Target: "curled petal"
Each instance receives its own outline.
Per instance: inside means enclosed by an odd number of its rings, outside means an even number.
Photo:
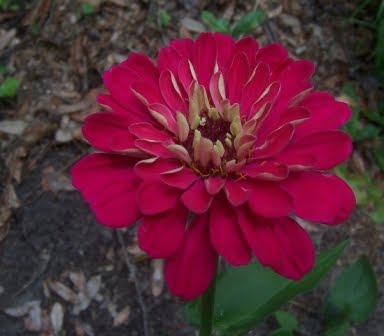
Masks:
[[[136,175],[144,181],[156,180],[160,180],[160,175],[165,172],[171,171],[180,167],[180,163],[176,160],[168,160],[156,157],[151,159],[142,160],[135,165],[134,170]]]
[[[287,166],[273,161],[269,160],[267,161],[261,161],[263,162],[256,161],[246,165],[242,168],[241,173],[245,174],[250,177],[257,179],[276,181],[279,181],[287,178],[289,170],[288,170]]]
[[[202,294],[209,286],[216,272],[217,262],[217,254],[212,248],[209,240],[208,223],[208,216],[204,215],[197,215],[190,224],[184,236],[184,240],[178,252],[174,255],[166,260],[165,271],[165,276],[168,287],[172,293],[185,300],[191,300]]]
[[[194,182],[199,178],[201,178],[191,169],[183,166],[170,171],[168,171],[162,174],[161,175],[161,180],[166,184],[169,186],[175,187],[181,189],[186,189]]]
[[[238,213],[239,223],[250,247],[261,264],[270,267],[277,273],[290,279],[296,280],[300,279],[313,268],[315,257],[314,248],[310,238],[303,228],[291,219],[287,217],[268,219],[260,217],[256,217],[245,208],[241,208]]]
[[[143,122],[141,123],[136,123],[129,126],[129,130],[131,134],[135,135],[138,138],[151,141],[160,141],[160,142],[168,140],[170,137],[170,135],[154,127],[152,124]]]
[[[281,182],[282,187],[290,194],[293,200],[293,209],[296,215],[304,219],[332,225],[344,222],[350,215],[356,203],[355,197],[350,187],[341,179],[334,175],[306,171],[291,174],[289,178]]]
[[[167,70],[161,73],[159,80],[159,84],[162,96],[169,107],[174,111],[180,111],[184,113],[188,112],[187,111],[187,106],[181,92],[181,88],[179,86],[175,77],[171,71]]]
[[[235,56],[226,76],[226,83],[228,87],[228,96],[232,104],[240,102],[242,91],[250,76],[250,70],[249,63],[247,57],[244,53],[239,53],[235,55]]]

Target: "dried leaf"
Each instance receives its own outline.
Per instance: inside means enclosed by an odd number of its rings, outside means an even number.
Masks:
[[[0,51],[7,47],[14,38],[16,35],[16,30],[17,29],[13,28],[8,31],[4,30],[0,30]]]
[[[10,135],[21,135],[24,131],[27,126],[27,122],[23,120],[3,120],[1,121],[0,122],[0,132]]]
[[[63,308],[61,304],[56,302],[53,306],[50,315],[50,319],[53,330],[56,335],[61,331],[63,324],[64,312]]]
[[[86,287],[86,279],[85,275],[81,272],[70,272],[69,274],[69,278],[79,291],[85,291]]]
[[[76,303],[77,299],[77,296],[75,292],[63,284],[57,281],[46,280],[50,289],[54,291],[56,294],[66,301],[73,303]]]
[[[9,231],[9,221],[11,217],[12,213],[10,209],[6,206],[2,205],[4,206],[0,206],[0,241],[4,239],[7,235]]]
[[[131,309],[130,306],[126,306],[114,317],[113,326],[114,327],[116,327],[126,323],[128,321],[130,314]]]
[[[101,279],[101,275],[97,275],[90,278],[86,285],[86,294],[92,299],[96,298],[98,296],[101,285],[102,284]]]
[[[206,30],[203,24],[199,21],[186,17],[181,20],[181,25],[190,31],[200,33],[205,31]]]
[[[42,327],[42,312],[40,306],[41,305],[34,305],[29,311],[29,312],[28,316],[24,319],[24,324],[25,328],[29,331],[37,331],[35,332],[41,331]]]
[[[33,300],[35,301],[30,301],[25,303],[22,305],[15,307],[10,308],[6,308],[4,311],[7,315],[14,317],[21,317],[26,315],[30,312],[29,311],[35,307],[40,307],[41,302],[38,300]]]

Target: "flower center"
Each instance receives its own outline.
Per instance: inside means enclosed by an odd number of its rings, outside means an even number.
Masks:
[[[252,135],[255,128],[254,123],[247,122],[243,125],[240,118],[240,112],[238,103],[231,105],[228,99],[216,100],[213,107],[208,98],[204,87],[195,82],[191,86],[189,94],[189,111],[188,118],[180,112],[177,112],[177,139],[178,144],[169,146],[169,149],[177,153],[181,159],[187,163],[197,172],[204,177],[221,175],[226,176],[237,171],[244,165],[255,142],[255,137]]]

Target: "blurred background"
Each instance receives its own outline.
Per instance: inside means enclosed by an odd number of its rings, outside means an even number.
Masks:
[[[312,292],[297,298],[283,308],[293,323],[285,335],[352,335],[383,336],[384,317],[384,210],[384,1],[365,0],[343,1],[319,0],[254,1],[226,0],[182,0],[176,1],[154,0],[0,0],[0,335],[8,336],[19,335],[143,335],[143,323],[147,323],[151,335],[195,335],[183,313],[182,304],[168,293],[163,283],[162,262],[149,260],[137,245],[134,230],[123,232],[123,242],[119,241],[115,232],[97,225],[85,203],[71,185],[68,171],[72,164],[90,150],[81,135],[81,122],[90,113],[100,110],[95,101],[97,94],[103,91],[101,76],[111,65],[123,61],[131,51],[143,52],[155,59],[158,50],[173,38],[192,37],[203,31],[222,31],[236,36],[252,35],[263,45],[273,42],[282,42],[294,57],[310,59],[316,64],[315,88],[330,92],[351,106],[354,114],[345,129],[354,139],[354,153],[348,162],[337,169],[337,173],[351,184],[358,199],[358,207],[350,220],[343,225],[331,228],[302,222],[313,238],[319,250],[325,250],[348,238],[350,242],[336,269]],[[372,301],[363,318],[333,323],[330,332],[326,301],[333,289],[341,285]],[[284,326],[286,319],[273,316],[248,335],[268,335]],[[362,255],[367,256],[363,274],[352,273],[353,284],[340,277],[346,265],[355,265]],[[147,312],[143,321],[142,309]]]

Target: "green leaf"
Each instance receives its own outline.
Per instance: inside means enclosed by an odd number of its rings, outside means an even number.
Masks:
[[[378,223],[384,224],[384,204],[382,201],[377,204],[375,204],[375,209],[370,212],[369,215],[371,219]]]
[[[240,37],[242,35],[250,32],[256,28],[258,26],[265,20],[266,16],[265,12],[260,10],[255,10],[243,16],[235,25],[232,30],[231,35],[236,38]]]
[[[216,294],[213,323],[215,329],[218,335],[228,335],[232,336],[239,335],[251,329],[258,323],[262,321],[294,296],[309,291],[315,287],[323,277],[334,265],[348,243],[345,241],[329,251],[320,254],[317,258],[316,264],[313,270],[300,281],[292,281],[278,275],[268,268],[263,267],[259,264],[253,263],[243,267],[235,268],[232,267],[226,270],[218,276]],[[187,316],[194,324],[198,324],[200,313],[199,299],[186,304],[186,312]]]
[[[378,76],[381,81],[384,81],[384,18],[381,18],[378,24],[376,39],[376,48],[375,53],[376,51],[375,61],[376,65],[376,69]]]
[[[12,98],[16,96],[20,85],[20,81],[16,78],[14,77],[7,77],[0,85],[0,98]]]
[[[201,14],[201,20],[212,30],[218,32],[226,33],[230,33],[230,30],[228,21],[222,18],[220,19],[215,17],[211,12],[207,11],[203,11]]]
[[[331,326],[332,327],[327,328],[324,334],[326,335],[324,336],[346,336],[348,331],[350,327],[350,325],[348,321],[344,320],[345,321],[341,321],[341,322]]]
[[[282,328],[278,328],[280,329],[277,329],[273,331],[268,335],[270,336],[293,336],[293,335],[292,331]]]
[[[325,319],[328,324],[332,324],[333,321],[347,320],[353,322],[364,322],[374,312],[378,297],[378,290],[376,277],[366,256],[361,256],[355,263],[344,268],[342,272],[338,277],[329,292],[324,308]]]
[[[88,15],[92,15],[96,10],[95,6],[89,3],[83,3],[81,6],[81,12],[84,16]]]
[[[281,327],[283,329],[292,331],[296,329],[298,327],[298,323],[295,316],[292,314],[288,312],[280,311],[278,311],[274,313],[277,321]]]
[[[171,19],[171,17],[168,12],[164,10],[160,10],[159,13],[159,18],[160,26],[163,27],[168,27]]]

